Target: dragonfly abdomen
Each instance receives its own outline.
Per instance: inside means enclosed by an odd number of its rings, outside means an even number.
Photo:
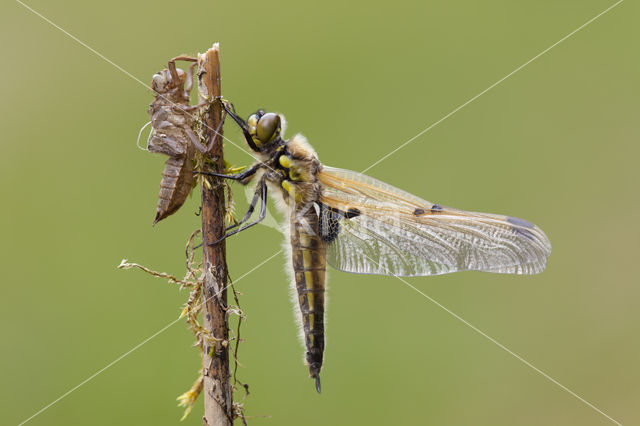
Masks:
[[[326,244],[319,236],[317,232],[311,233],[310,230],[318,230],[318,218],[315,211],[311,210],[292,221],[291,232],[292,256],[293,268],[298,299],[302,320],[306,353],[305,361],[309,368],[310,376],[316,379],[316,389],[320,392],[319,374],[323,363],[324,341],[325,282],[326,276]]]
[[[177,211],[182,206],[189,194],[192,188],[194,178],[193,165],[193,157],[192,148],[187,148],[191,155],[175,156],[171,157],[166,161],[160,190],[156,216],[154,222],[154,224]]]

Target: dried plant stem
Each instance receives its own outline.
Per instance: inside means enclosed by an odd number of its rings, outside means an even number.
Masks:
[[[205,301],[203,317],[204,328],[211,331],[210,338],[203,341],[204,410],[203,425],[231,426],[233,422],[232,388],[230,382],[229,349],[229,333],[227,317],[227,267],[224,241],[214,245],[208,245],[218,240],[224,235],[224,205],[225,199],[224,188],[218,179],[202,176],[202,215],[203,259],[204,272],[203,277],[203,297]],[[221,96],[219,50],[219,46],[216,42],[206,53],[198,55],[198,88],[201,97],[206,96],[202,101],[212,101]],[[221,172],[224,168],[223,160],[221,119],[222,111],[220,102],[212,102],[205,116],[207,146],[211,146],[207,163],[216,171]]]

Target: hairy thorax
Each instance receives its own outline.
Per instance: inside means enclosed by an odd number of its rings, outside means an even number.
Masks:
[[[317,175],[321,168],[317,155],[304,136],[297,134],[287,141],[274,157],[274,168],[278,171],[276,181],[279,186],[279,191],[286,205],[295,211],[306,210],[312,207],[314,202],[318,200],[320,193],[320,186]]]

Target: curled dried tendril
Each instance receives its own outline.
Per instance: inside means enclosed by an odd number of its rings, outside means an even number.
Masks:
[[[139,149],[144,151],[148,151],[148,148],[143,147],[139,144],[141,136],[145,128],[152,124],[151,120],[141,127],[138,136],[136,143],[136,145]],[[153,127],[147,138],[147,147],[149,143],[149,139],[150,139],[154,132]]]

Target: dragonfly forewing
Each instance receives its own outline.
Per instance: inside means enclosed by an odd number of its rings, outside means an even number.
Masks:
[[[474,270],[499,273],[536,274],[544,270],[551,248],[548,238],[540,228],[523,219],[492,214],[468,212],[435,204],[365,175],[347,170],[323,167],[319,179],[323,186],[321,203],[332,210],[346,212],[339,222],[340,230],[330,242],[328,249],[328,262],[337,269],[353,273],[410,276],[434,275],[465,270]]]

